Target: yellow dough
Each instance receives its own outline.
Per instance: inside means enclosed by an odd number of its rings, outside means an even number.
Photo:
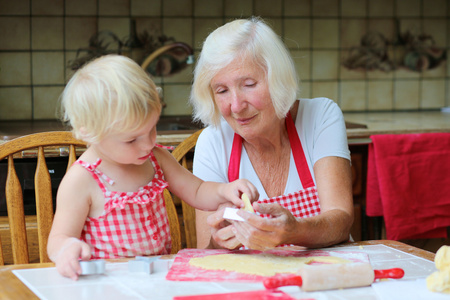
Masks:
[[[443,245],[437,252],[435,258],[435,264],[439,271],[433,273],[427,277],[426,281],[427,287],[430,291],[435,292],[447,293],[450,294],[450,246]]]
[[[426,282],[428,289],[433,292],[447,293],[450,294],[450,268],[443,270],[432,273],[431,275],[427,277]]]
[[[272,276],[278,273],[297,273],[300,267],[313,262],[324,263],[349,263],[353,261],[337,257],[329,256],[301,257],[279,256],[268,254],[256,254],[252,255],[246,254],[220,254],[216,255],[212,255],[190,259],[189,264],[193,266],[209,270],[220,270],[236,272],[255,275],[268,276]]]
[[[450,246],[445,246],[445,245],[441,247],[440,247],[438,251],[436,252],[435,261],[436,266],[438,270],[442,270],[450,268]]]
[[[255,213],[255,212],[249,199],[247,195],[248,194],[243,193],[241,197],[241,198],[244,203],[244,207],[243,209],[247,211]]]

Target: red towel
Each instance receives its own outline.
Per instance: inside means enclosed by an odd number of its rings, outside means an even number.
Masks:
[[[385,221],[387,238],[392,240],[426,238],[442,238],[447,237],[446,227],[450,226],[450,133],[425,133],[423,134],[399,134],[377,135],[371,136],[373,143],[369,145],[367,187],[366,212],[368,216],[383,216]]]

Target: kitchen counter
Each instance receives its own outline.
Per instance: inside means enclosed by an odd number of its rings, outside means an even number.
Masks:
[[[190,116],[162,116],[157,126],[158,135],[157,140],[158,143],[166,145],[176,145],[178,144],[194,132],[201,128],[201,125],[192,121]],[[60,131],[69,130],[58,120],[43,120],[33,121],[0,121],[0,143],[22,136],[35,133],[47,131]]]
[[[349,139],[368,138],[372,135],[381,134],[392,134],[415,133],[438,132],[450,132],[450,113],[446,113],[438,111],[428,111],[426,112],[391,112],[369,113],[344,113],[345,120],[349,122],[363,124],[367,126],[367,128],[351,128],[347,129],[347,135]]]
[[[385,134],[423,133],[432,132],[450,132],[450,113],[446,113],[439,111],[426,111],[424,112],[398,112],[344,113],[344,117],[346,121],[347,133],[349,144],[354,145],[363,144],[367,144],[371,142],[370,135]],[[158,136],[160,143],[173,141],[178,144],[192,133],[173,132],[169,133],[165,132]]]
[[[446,113],[438,111],[427,111],[425,112],[391,112],[369,113],[344,113],[347,127],[347,133],[350,144],[365,144],[370,143],[370,136],[377,134],[423,133],[428,132],[450,132],[450,113]],[[176,117],[161,117],[159,124],[157,142],[161,144],[170,145],[176,145],[200,128],[199,124],[193,124],[190,120],[190,116],[180,116]],[[66,130],[60,122],[56,121],[0,121],[0,142],[9,140],[16,137],[37,132],[56,130]]]

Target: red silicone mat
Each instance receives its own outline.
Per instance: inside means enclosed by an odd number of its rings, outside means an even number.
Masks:
[[[189,265],[189,261],[191,258],[200,257],[211,255],[226,254],[234,253],[239,254],[245,254],[249,255],[261,253],[261,251],[251,250],[235,250],[213,249],[181,249],[178,253],[166,277],[167,280],[178,281],[223,281],[246,282],[261,282],[266,276],[248,274],[219,270],[207,270]],[[315,250],[298,251],[286,250],[271,250],[264,252],[276,255],[285,256],[305,257],[314,256],[336,256],[356,262],[370,262],[367,253],[352,251],[337,251]]]

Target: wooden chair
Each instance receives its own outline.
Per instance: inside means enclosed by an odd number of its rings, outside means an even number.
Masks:
[[[17,264],[26,264],[30,262],[29,253],[33,247],[29,249],[30,243],[27,239],[27,227],[37,227],[38,245],[38,254],[40,262],[50,262],[47,253],[47,242],[53,219],[53,204],[50,174],[47,167],[44,148],[48,150],[62,145],[69,148],[67,170],[76,159],[76,147],[83,148],[78,150],[85,151],[86,143],[74,138],[70,132],[64,131],[53,131],[33,134],[14,139],[0,145],[0,160],[8,157],[8,167],[5,191],[8,214],[8,221],[6,226],[2,226],[3,231],[7,229],[12,245],[7,244],[9,240],[0,242],[0,265],[11,262],[4,259],[7,251],[10,256],[12,251],[12,263]],[[37,162],[35,178],[36,216],[24,216],[24,208],[22,188],[17,175],[14,164],[14,155],[19,156],[22,151],[37,148]],[[171,199],[165,199],[170,224],[173,246],[172,253],[176,253],[181,247],[181,237],[179,224],[175,206]]]
[[[177,202],[177,203],[181,202],[184,228],[187,248],[196,248],[197,246],[196,234],[195,213],[195,209],[191,206],[183,201],[179,200],[177,196],[167,193],[165,195],[167,200],[165,201]],[[183,141],[173,150],[172,154],[175,158],[182,166],[191,171],[191,166],[188,165],[188,160],[186,156],[190,151],[194,149],[198,138],[200,134],[203,129],[200,129],[187,138]]]
[[[25,150],[37,148],[37,163],[35,177],[35,186],[36,208],[37,231],[40,262],[51,262],[47,255],[47,240],[51,228],[53,217],[53,205],[51,185],[51,180],[45,159],[44,147],[69,146],[68,169],[76,159],[75,147],[86,147],[85,143],[74,138],[70,132],[60,131],[51,132],[37,133],[17,138],[0,145],[0,161],[4,158],[8,158],[8,167],[5,191],[11,241],[11,249],[14,264],[24,264],[29,263],[29,251],[27,237],[27,228],[25,220],[22,188],[15,169],[13,157]],[[4,251],[2,248],[2,241],[0,241],[0,265],[4,265]]]

